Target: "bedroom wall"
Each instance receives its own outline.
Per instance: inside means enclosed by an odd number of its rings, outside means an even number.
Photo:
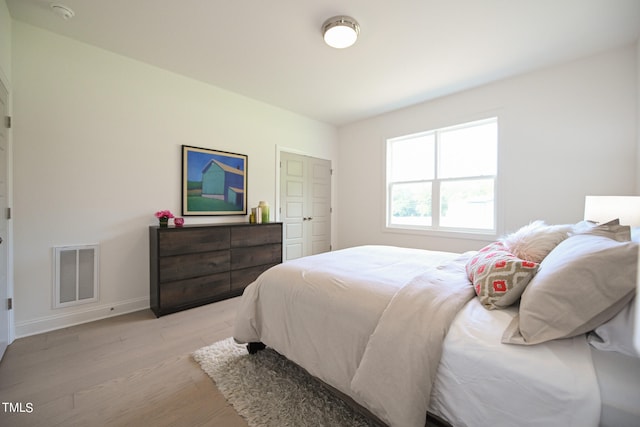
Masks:
[[[541,219],[551,223],[569,223],[582,219],[585,195],[631,195],[636,193],[637,146],[638,98],[637,48],[634,44],[554,67],[541,70],[407,108],[339,128],[340,187],[339,202],[341,212],[338,225],[339,248],[372,243],[454,251],[478,249],[493,239],[473,240],[387,232],[383,230],[385,202],[384,139],[495,115],[499,116],[499,161],[500,233],[513,231],[533,220]]]
[[[15,308],[16,336],[21,336],[148,307],[149,283],[148,226],[156,223],[154,211],[168,209],[180,214],[181,144],[218,149],[248,155],[248,206],[256,206],[261,199],[275,205],[276,145],[337,162],[337,131],[334,127],[36,28],[18,21],[13,21],[13,43],[15,174]],[[52,310],[52,249],[55,245],[100,243],[100,299],[98,303],[63,309]],[[246,217],[187,217],[186,223],[246,221]]]

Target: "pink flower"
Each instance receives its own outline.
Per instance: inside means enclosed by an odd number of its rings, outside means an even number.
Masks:
[[[162,210],[155,213],[155,217],[160,218],[166,218],[166,219],[170,218],[174,218],[174,216],[171,212],[170,210]]]

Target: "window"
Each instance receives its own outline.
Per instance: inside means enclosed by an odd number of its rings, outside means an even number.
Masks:
[[[496,202],[495,193],[497,173],[497,118],[492,118],[387,140],[387,219],[386,224],[388,228],[437,230],[482,233],[496,233]]]

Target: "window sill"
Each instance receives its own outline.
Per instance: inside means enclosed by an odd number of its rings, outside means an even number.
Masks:
[[[498,234],[495,230],[487,231],[473,231],[449,229],[445,230],[428,230],[423,228],[419,228],[392,226],[383,226],[383,232],[388,233],[417,235],[456,239],[472,240],[493,241],[498,238]]]

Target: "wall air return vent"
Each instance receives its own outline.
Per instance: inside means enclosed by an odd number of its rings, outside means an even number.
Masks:
[[[98,301],[98,272],[99,248],[98,244],[88,245],[66,246],[54,247],[54,276],[55,280],[54,291],[54,308],[60,308],[80,304]]]

